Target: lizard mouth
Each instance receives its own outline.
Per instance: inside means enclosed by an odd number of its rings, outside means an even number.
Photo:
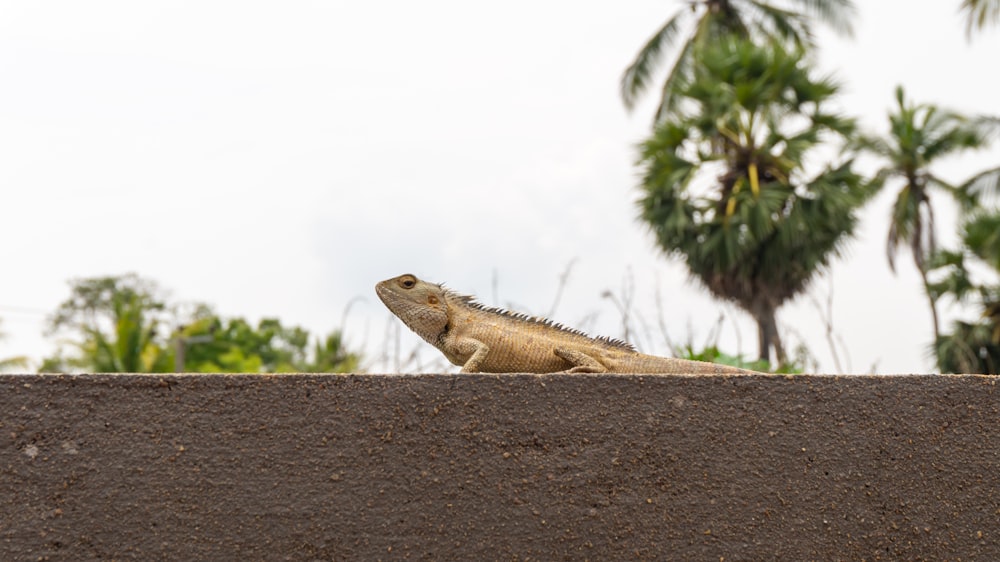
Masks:
[[[388,304],[386,300],[387,296],[391,291],[386,285],[384,281],[376,284],[375,289],[377,295],[384,304]]]
[[[400,300],[393,288],[387,281],[379,282],[375,287],[376,293],[379,298],[388,309],[399,317],[401,312],[400,307]]]

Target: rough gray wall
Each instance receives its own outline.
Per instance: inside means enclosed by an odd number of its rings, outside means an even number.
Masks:
[[[436,375],[430,376],[230,375],[4,375],[0,381],[0,560],[168,559],[179,560],[501,559],[848,560],[1000,560],[1000,401],[995,378],[975,376],[824,376]]]

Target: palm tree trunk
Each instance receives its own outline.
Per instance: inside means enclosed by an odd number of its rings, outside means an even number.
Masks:
[[[929,307],[931,312],[933,328],[935,350],[940,334],[939,319],[936,307],[936,299],[930,290],[930,286],[924,252],[922,247],[918,242],[914,242],[911,248],[915,264],[921,278],[925,295],[928,301]],[[918,240],[920,229],[918,223],[916,231],[915,240]],[[933,238],[930,244],[933,249]]]
[[[917,259],[917,264],[923,285],[924,292],[928,302],[932,318],[935,355],[937,355],[937,343],[940,336],[940,332],[938,312],[936,308],[936,299],[931,292],[927,272],[922,260]]]
[[[931,312],[934,332],[934,348],[937,349],[937,344],[940,333],[938,313],[936,307],[936,298],[931,294],[927,271],[925,256],[932,256],[937,252],[935,236],[935,220],[932,206],[925,190],[921,190],[923,207],[927,213],[927,228],[928,232],[927,239],[927,254],[924,253],[922,246],[918,246],[914,248],[914,258],[922,279],[925,295],[927,296]],[[920,235],[919,228],[915,231],[918,238]]]
[[[760,360],[770,362],[770,352],[773,347],[776,360],[779,365],[786,363],[787,358],[777,327],[775,308],[763,305],[758,310],[752,313],[758,326],[758,355]]]
[[[777,322],[773,312],[771,322],[774,327],[772,345],[775,351],[775,354],[778,366],[786,365],[787,361],[787,357],[780,334],[777,328]]]
[[[768,331],[764,321],[760,318],[755,318],[758,326],[758,360],[765,361],[769,360],[770,344],[770,334]]]

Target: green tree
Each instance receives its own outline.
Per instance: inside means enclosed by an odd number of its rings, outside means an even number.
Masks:
[[[934,189],[949,194],[966,209],[975,206],[978,192],[987,191],[991,181],[995,183],[996,171],[988,171],[977,175],[962,185],[953,185],[933,172],[932,167],[947,157],[966,150],[983,148],[987,145],[995,120],[983,118],[972,119],[954,112],[943,110],[932,104],[915,104],[906,100],[902,86],[896,88],[897,107],[889,116],[890,131],[884,136],[859,136],[858,146],[880,158],[884,164],[875,174],[871,182],[873,189],[880,189],[890,182],[899,186],[893,207],[887,239],[887,255],[890,268],[895,272],[895,258],[901,245],[909,246],[914,263],[922,280],[932,318],[934,341],[940,336],[940,325],[935,295],[930,286],[928,261],[937,249],[934,207],[930,196]]]
[[[988,25],[997,23],[1000,19],[1000,0],[963,0],[959,11],[963,12],[966,18],[966,30],[967,36],[971,38],[973,32],[982,30]]]
[[[182,358],[183,370],[190,372],[348,372],[357,370],[360,356],[345,349],[340,331],[334,332],[310,348],[310,333],[299,326],[286,327],[276,318],[264,318],[254,326],[242,318],[220,318],[205,305],[195,312],[193,320],[176,331],[172,336],[177,352]]]
[[[71,282],[71,295],[49,320],[49,333],[69,336],[54,356],[45,359],[40,370],[44,372],[82,371],[105,372],[166,372],[175,371],[198,372],[344,372],[357,370],[361,356],[345,348],[341,332],[337,330],[310,346],[311,337],[308,331],[298,326],[285,327],[277,318],[264,318],[254,325],[242,318],[220,318],[207,304],[196,305],[190,313],[178,314],[176,305],[167,307],[156,284],[132,274],[80,279]],[[171,324],[178,326],[169,333],[165,327]]]
[[[348,351],[345,347],[341,331],[333,331],[324,338],[316,341],[313,350],[312,361],[303,367],[302,372],[354,372],[358,370],[361,358],[359,354]]]
[[[943,251],[934,256],[933,266],[948,273],[941,280],[932,284],[931,289],[937,296],[950,295],[959,301],[975,301],[981,309],[979,320],[972,322],[958,320],[953,323],[951,334],[943,334],[935,341],[934,350],[939,369],[944,372],[1000,374],[1000,285],[997,281],[1000,277],[1000,211],[977,211],[963,221],[962,236],[963,249],[957,252]],[[992,269],[994,275],[991,283],[974,282],[966,264],[969,259],[978,261]]]
[[[671,66],[661,90],[661,98],[654,123],[662,121],[675,109],[680,81],[688,77],[701,49],[731,34],[761,43],[773,42],[796,47],[812,47],[814,43],[810,19],[815,17],[841,33],[850,34],[854,7],[850,0],[787,0],[783,2],[770,2],[758,0],[688,0],[687,6],[677,11],[643,46],[621,77],[621,96],[626,107],[631,110],[642,94],[649,88],[657,70],[663,64],[665,56],[677,43],[682,33],[687,33]]]
[[[674,86],[684,109],[660,124],[641,148],[642,183],[641,216],[649,225],[666,254],[683,258],[692,276],[700,281],[714,296],[733,302],[752,316],[758,325],[759,358],[769,360],[772,348],[779,364],[788,361],[777,329],[776,312],[781,305],[804,290],[810,281],[835,257],[857,223],[856,212],[870,195],[848,159],[815,170],[805,164],[812,158],[835,152],[854,131],[854,122],[826,109],[838,87],[831,79],[813,77],[801,48],[787,49],[776,41],[760,46],[731,37],[706,46],[696,66]]]
[[[40,370],[44,372],[80,370],[98,372],[165,372],[171,369],[171,354],[159,342],[164,304],[157,295],[158,291],[156,285],[133,274],[79,279],[71,281],[71,297],[61,304],[49,321],[49,334],[71,332],[79,337],[67,343],[78,353],[66,357],[62,345],[55,356],[45,359]]]

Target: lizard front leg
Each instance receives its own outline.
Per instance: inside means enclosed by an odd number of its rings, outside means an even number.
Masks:
[[[446,342],[444,352],[450,357],[469,357],[462,364],[461,373],[476,373],[481,372],[481,365],[485,360],[490,350],[489,346],[478,340],[471,338],[456,338]]]
[[[607,367],[594,358],[582,352],[576,350],[564,348],[557,348],[553,351],[557,356],[574,366],[567,370],[560,372],[565,373],[604,373],[608,372]]]

